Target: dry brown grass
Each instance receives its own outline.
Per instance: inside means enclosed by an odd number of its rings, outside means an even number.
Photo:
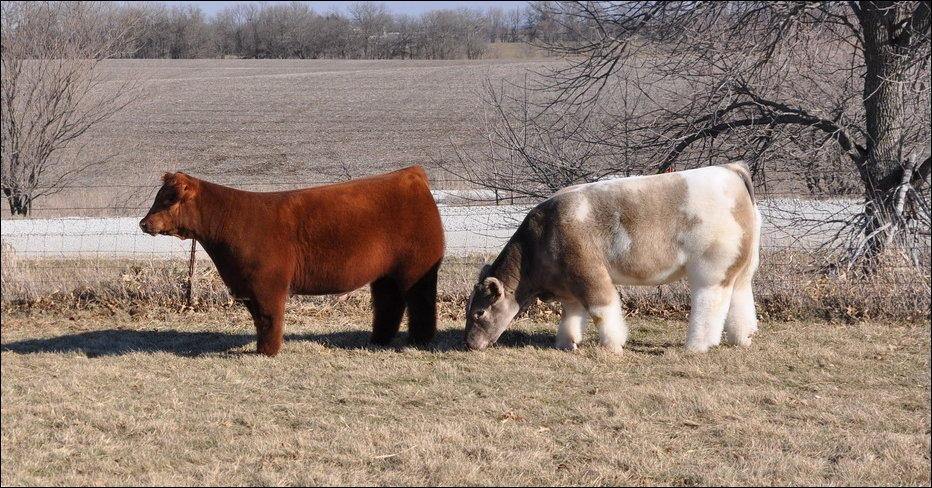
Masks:
[[[850,323],[867,320],[884,320],[928,322],[930,318],[930,277],[927,271],[896,262],[869,276],[830,276],[815,271],[824,258],[808,253],[780,251],[765,253],[754,284],[759,316],[774,320],[824,320]],[[12,252],[3,252],[2,307],[18,310],[77,310],[89,307],[135,312],[147,307],[186,308],[187,263],[181,260],[17,260]],[[621,287],[626,315],[684,320],[689,309],[689,292],[684,282],[658,287]],[[448,257],[441,268],[438,300],[450,319],[459,319],[482,263],[493,260],[491,254],[466,257]],[[221,309],[236,306],[209,259],[198,262],[194,290],[194,308],[198,310]],[[330,308],[349,313],[368,308],[368,290],[363,289],[342,297],[294,297],[292,302]],[[530,317],[545,318],[560,314],[559,304],[538,303],[529,308]]]
[[[498,42],[489,44],[488,48],[482,57],[486,59],[527,59],[548,60],[552,61],[555,57],[546,50],[524,42]]]
[[[118,310],[111,316],[76,310],[72,315],[4,313],[2,332],[2,476],[4,484],[597,484],[930,484],[930,326],[865,321],[856,325],[766,321],[750,349],[719,348],[704,356],[683,352],[684,322],[632,318],[632,337],[624,356],[609,355],[595,347],[593,338],[575,355],[552,349],[553,324],[523,320],[503,337],[504,345],[478,354],[459,350],[462,322],[445,319],[434,350],[366,348],[367,317],[306,305],[289,309],[283,354],[273,359],[251,355],[254,337],[246,313],[240,309],[179,314],[153,309],[134,316]]]

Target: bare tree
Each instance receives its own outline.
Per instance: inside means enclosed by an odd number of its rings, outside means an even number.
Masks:
[[[518,42],[523,39],[523,30],[525,26],[525,17],[526,13],[524,9],[520,7],[515,7],[506,12],[506,21],[508,33],[508,42]]]
[[[498,111],[523,133],[525,125],[543,134],[524,144],[506,143],[507,150],[528,153],[546,146],[536,143],[552,136],[564,138],[596,154],[573,175],[557,172],[563,179],[582,181],[632,170],[660,172],[742,159],[750,161],[760,183],[768,170],[799,171],[817,161],[819,169],[843,169],[847,179],[857,182],[866,201],[861,211],[847,222],[846,252],[847,263],[871,262],[894,242],[910,246],[927,234],[930,223],[928,195],[930,168],[930,6],[926,2],[540,2],[533,4],[534,16],[564,35],[539,36],[541,46],[564,57],[564,63],[535,77],[530,88],[531,113],[513,116],[508,109]],[[528,96],[509,96],[498,94],[492,106],[519,106]],[[567,167],[565,162],[542,159],[535,164]],[[492,174],[487,180],[506,181],[506,174]],[[823,182],[816,176],[806,183],[818,188]],[[848,163],[842,166],[832,163],[840,156]]]
[[[27,215],[36,199],[56,192],[96,161],[70,164],[61,158],[64,150],[91,128],[123,108],[129,102],[130,82],[108,82],[97,68],[102,60],[124,53],[133,23],[116,20],[108,4],[81,2],[4,2],[2,6],[2,44],[0,48],[0,76],[2,80],[0,115],[2,122],[2,174],[0,184],[11,211],[14,215]]]
[[[575,183],[595,181],[619,173],[626,176],[642,169],[636,162],[624,159],[625,152],[599,142],[604,135],[599,132],[603,126],[595,121],[600,118],[593,109],[582,121],[576,113],[542,113],[538,107],[542,101],[525,76],[523,83],[515,84],[500,81],[497,85],[487,80],[481,95],[488,109],[479,113],[479,126],[487,129],[487,137],[481,150],[471,150],[454,144],[452,157],[436,159],[432,162],[454,177],[495,191],[498,200],[505,198],[510,202],[535,202],[548,197],[561,188]]]
[[[484,31],[484,21],[480,13],[466,9],[442,9],[428,12],[422,15],[421,20],[420,50],[426,59],[450,59],[461,57],[472,59],[478,58],[485,51],[487,43]]]
[[[354,2],[347,7],[358,39],[357,44],[360,50],[359,57],[368,59],[385,57],[385,51],[382,46],[393,19],[385,4],[372,2]]]
[[[382,2],[351,2],[343,10],[335,8],[326,13],[317,13],[304,1],[261,3],[235,3],[208,17],[199,7],[190,5],[132,2],[114,2],[109,6],[136,25],[134,47],[127,51],[135,58],[206,58],[233,55],[251,58],[335,58],[358,59],[413,58],[476,58],[484,54],[490,42],[501,41],[521,42],[528,35],[547,35],[551,40],[563,35],[550,25],[535,27],[537,20],[525,17],[532,11],[518,7],[507,12],[499,8],[491,8],[484,12],[467,8],[433,10],[416,16],[393,14]]]

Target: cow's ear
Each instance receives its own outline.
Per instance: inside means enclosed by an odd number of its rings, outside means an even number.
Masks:
[[[170,184],[174,189],[179,202],[184,202],[189,200],[196,195],[198,186],[196,180],[183,172],[177,172],[175,173],[167,173],[163,179],[166,184]]]
[[[494,277],[489,277],[484,279],[483,283],[484,287],[494,303],[501,299],[504,294],[504,288],[500,280]]]
[[[481,269],[479,275],[479,280],[483,280],[487,277],[489,276],[492,266],[489,264],[485,264]]]

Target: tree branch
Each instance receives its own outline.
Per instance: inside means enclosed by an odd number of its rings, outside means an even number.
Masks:
[[[747,127],[789,125],[799,125],[817,129],[828,134],[837,141],[848,154],[851,159],[858,163],[863,157],[863,149],[860,145],[854,144],[844,130],[832,121],[811,115],[800,109],[796,109],[781,103],[769,101],[757,98],[757,102],[769,107],[780,109],[780,113],[763,114],[747,118],[734,120],[710,126],[689,134],[680,135],[680,141],[669,152],[657,169],[658,174],[667,171],[682,153],[692,144],[702,139],[718,136],[738,128]],[[734,103],[727,109],[721,112],[718,116],[724,116],[736,109],[746,107],[747,103]],[[699,117],[700,121],[710,120],[709,116]]]

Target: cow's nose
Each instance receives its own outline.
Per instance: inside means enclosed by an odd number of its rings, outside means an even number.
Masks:
[[[149,232],[148,225],[146,221],[146,219],[142,219],[139,223],[139,227],[140,227],[142,231],[147,233]]]
[[[475,340],[466,340],[465,343],[467,350],[473,351],[477,351],[485,349],[489,343],[487,341]]]

